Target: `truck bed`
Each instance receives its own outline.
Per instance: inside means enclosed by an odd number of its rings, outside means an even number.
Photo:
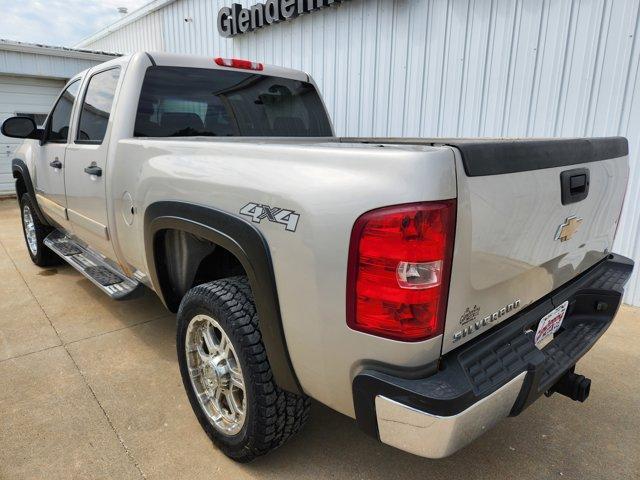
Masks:
[[[186,137],[179,140],[203,142],[225,142],[267,144],[288,144],[320,146],[338,143],[349,144],[365,144],[385,146],[393,145],[402,146],[452,146],[460,152],[466,175],[470,177],[502,174],[572,165],[627,156],[629,151],[627,138],[615,137],[579,138],[515,138],[511,137],[499,138],[488,137],[466,138],[433,137],[429,138],[407,137],[229,137]],[[175,138],[164,138],[164,140],[175,140]],[[154,140],[163,140],[163,138],[154,138]]]
[[[611,250],[628,178],[628,143],[623,137],[552,139],[484,138],[418,138],[286,137],[182,137],[138,140],[148,144],[166,145],[166,154],[216,143],[216,149],[203,149],[199,156],[207,153],[258,158],[277,164],[284,174],[297,176],[301,184],[318,181],[323,171],[331,171],[333,175],[358,175],[366,184],[367,169],[377,178],[390,178],[391,171],[400,167],[404,154],[421,154],[424,160],[413,167],[415,178],[404,175],[397,178],[395,193],[403,185],[415,191],[415,186],[408,184],[420,178],[419,170],[435,171],[431,150],[450,147],[454,154],[457,221],[449,297],[442,348],[445,353],[499,324],[599,262]],[[562,176],[585,178],[584,192],[573,196],[562,183]],[[300,194],[287,191],[291,186],[263,185],[274,194],[295,202]],[[380,194],[380,183],[376,179],[378,191],[365,201],[373,208],[389,204]],[[432,179],[423,184],[423,195],[411,201],[432,201],[434,184]],[[575,229],[575,235],[562,241],[557,235],[565,227]],[[296,158],[295,172],[281,162],[286,157]],[[384,154],[387,163],[375,162],[373,152]],[[395,203],[403,203],[403,195],[394,193]],[[345,192],[338,188],[330,195],[341,197]],[[438,162],[450,162],[452,157],[440,156]],[[307,219],[318,214],[303,210]],[[355,195],[365,195],[364,191],[353,189]],[[304,177],[313,170],[314,180]],[[357,217],[364,211],[351,212]],[[373,188],[373,176],[368,185]]]

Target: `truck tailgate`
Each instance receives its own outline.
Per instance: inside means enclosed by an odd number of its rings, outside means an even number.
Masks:
[[[450,289],[443,343],[443,354],[489,330],[586,270],[607,256],[612,246],[628,180],[628,148],[626,139],[615,137],[598,139],[519,140],[445,140],[432,142],[452,145],[457,151],[458,213]]]

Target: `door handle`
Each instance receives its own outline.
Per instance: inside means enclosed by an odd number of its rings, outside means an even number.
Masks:
[[[84,168],[84,172],[90,175],[92,175],[100,177],[102,174],[102,169],[99,167],[95,165],[91,165],[89,166]]]
[[[587,198],[589,192],[590,178],[590,173],[588,168],[578,168],[561,172],[560,178],[561,180],[561,201],[563,205],[566,205],[578,202]]]
[[[58,158],[56,157],[53,161],[49,163],[50,166],[56,169],[62,169],[62,164]]]

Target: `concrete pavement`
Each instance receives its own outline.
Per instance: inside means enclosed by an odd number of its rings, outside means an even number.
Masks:
[[[113,302],[69,266],[41,269],[32,264],[25,249],[15,200],[5,200],[0,203],[0,480],[34,479],[105,478],[117,479],[247,478],[359,478],[443,479],[447,478],[602,479],[638,478],[640,467],[640,310],[624,306],[612,328],[579,365],[579,372],[594,379],[590,398],[585,404],[576,404],[563,397],[543,398],[517,418],[507,420],[473,444],[447,460],[432,461],[412,456],[381,444],[359,432],[354,421],[315,403],[310,423],[301,434],[273,454],[244,467],[229,460],[214,448],[195,420],[182,387],[175,356],[174,319],[151,293],[134,300]]]

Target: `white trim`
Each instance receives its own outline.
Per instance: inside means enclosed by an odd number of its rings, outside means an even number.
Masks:
[[[83,39],[73,46],[79,48],[92,43],[136,21],[137,20],[163,8],[168,5],[175,2],[177,0],[153,0],[124,17],[90,36]]]
[[[89,60],[103,61],[112,59],[119,56],[119,54],[84,50],[73,49],[64,47],[58,47],[20,42],[8,40],[0,39],[0,50],[49,56],[53,56]]]

